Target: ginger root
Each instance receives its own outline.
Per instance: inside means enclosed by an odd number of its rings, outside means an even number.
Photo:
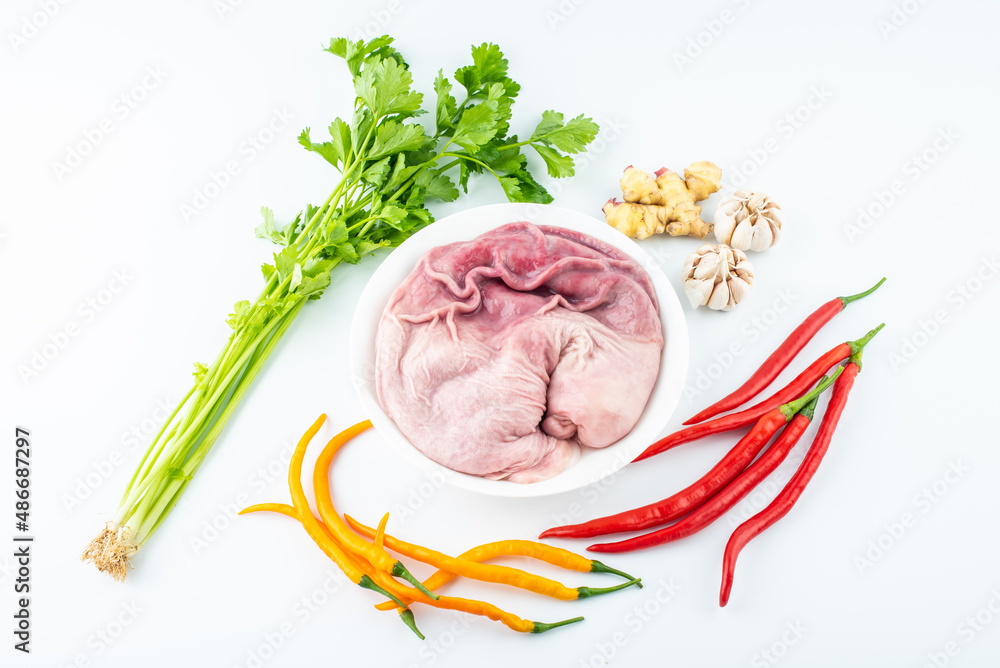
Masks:
[[[713,162],[701,161],[691,164],[684,172],[684,180],[679,175],[665,168],[658,170],[654,176],[632,166],[626,167],[620,181],[624,202],[610,199],[603,208],[608,223],[631,238],[643,239],[655,234],[666,233],[673,236],[688,235],[703,239],[714,227],[700,218],[701,207],[694,203],[703,200],[721,187],[721,171]]]

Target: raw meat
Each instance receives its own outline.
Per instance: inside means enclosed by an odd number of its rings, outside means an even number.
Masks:
[[[635,427],[656,381],[664,341],[655,294],[648,275],[634,260],[612,246],[576,231],[521,222],[502,226],[471,240],[429,250],[391,297],[377,328],[376,390],[379,403],[411,443],[431,459],[451,469],[483,477],[529,483],[553,477],[577,460],[581,446],[601,448],[617,441]]]

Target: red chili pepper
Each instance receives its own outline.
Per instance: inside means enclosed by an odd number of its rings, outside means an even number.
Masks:
[[[811,422],[818,397],[815,397],[792,418],[776,441],[767,449],[763,455],[742,472],[721,491],[692,512],[675,523],[653,532],[616,542],[591,545],[586,549],[598,552],[620,552],[636,550],[675,541],[693,534],[706,527],[736,505],[758,484],[775,470],[796,444]]]
[[[883,278],[875,285],[866,291],[850,296],[836,298],[824,304],[806,318],[763,363],[745,383],[730,394],[682,423],[688,425],[703,421],[718,414],[735,408],[747,402],[758,394],[771,383],[823,326],[844,309],[851,302],[864,298],[876,290],[887,279]]]
[[[725,606],[729,600],[734,577],[734,571],[738,555],[748,542],[786,515],[794,505],[815,473],[827,450],[857,375],[861,368],[861,352],[852,357],[834,387],[830,401],[818,432],[805,457],[796,472],[777,496],[766,508],[737,527],[727,543],[724,554],[722,582],[720,594],[720,606]]]
[[[551,528],[542,533],[538,538],[565,537],[589,537],[645,529],[662,525],[674,520],[696,508],[735,478],[748,466],[776,432],[796,415],[801,409],[833,383],[832,378],[828,378],[802,398],[778,407],[761,417],[750,431],[706,474],[693,484],[663,500],[638,508],[579,524]],[[616,550],[595,550],[600,551],[620,551]]]
[[[834,365],[859,353],[870,340],[885,325],[883,323],[858,340],[841,344],[827,352],[797,376],[790,383],[770,397],[750,408],[691,426],[673,433],[652,444],[632,461],[640,461],[682,444],[710,435],[727,431],[749,424],[777,406],[781,405],[802,394]]]

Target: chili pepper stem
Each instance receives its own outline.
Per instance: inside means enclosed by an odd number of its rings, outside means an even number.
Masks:
[[[532,622],[533,626],[531,633],[542,633],[558,627],[578,622],[583,621],[584,617],[580,616],[575,618],[553,623]]]
[[[407,607],[397,597],[377,584],[366,574],[361,577],[358,583],[359,586],[376,592],[389,598],[402,607]]]
[[[598,573],[609,573],[617,575],[630,581],[635,583],[638,588],[644,588],[640,578],[636,578],[622,571],[612,568],[601,562],[596,560],[592,560],[591,572]]]
[[[586,598],[616,591],[626,588],[633,585],[637,585],[641,586],[641,579],[633,579],[633,580],[609,587],[598,588],[588,587],[580,587],[576,588],[578,595],[578,599]]]
[[[845,308],[849,303],[863,298],[871,294],[881,286],[885,281],[887,277],[884,277],[872,287],[865,291],[854,295],[839,297],[839,299]]]
[[[425,637],[416,626],[413,612],[409,607],[399,609],[399,615],[401,619],[421,640],[425,640]]]
[[[844,367],[841,367],[831,375],[824,377],[813,390],[796,400],[785,404],[780,407],[780,410],[788,421],[797,413],[804,408],[824,391],[830,387],[836,379],[843,371]]]
[[[858,373],[860,373],[862,366],[862,356],[864,349],[863,345],[858,348],[856,352],[853,351],[848,363],[856,365],[858,369]],[[884,326],[884,323],[877,328],[872,332],[876,332]]]
[[[860,353],[867,344],[886,324],[882,323],[875,328],[871,330],[863,337],[855,341],[848,342],[852,356],[856,355],[860,355]]]
[[[434,600],[438,600],[439,596],[425,587],[416,577],[412,575],[400,561],[396,561],[391,573],[395,577],[401,577],[430,598]]]

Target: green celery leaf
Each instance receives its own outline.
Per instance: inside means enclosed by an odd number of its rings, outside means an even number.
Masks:
[[[389,170],[389,157],[386,157],[372,164],[363,173],[361,178],[371,185],[376,186],[380,185],[387,177]]]
[[[574,175],[574,163],[571,157],[562,154],[550,147],[540,143],[533,143],[531,145],[543,159],[546,165],[548,174],[555,178],[560,178],[569,177]]]
[[[504,57],[498,46],[494,44],[484,43],[477,47],[472,47],[473,65],[461,68],[455,72],[455,80],[465,87],[470,95],[478,91],[482,84],[502,81],[506,76],[508,68],[508,62]]]
[[[226,322],[233,330],[237,330],[247,317],[247,314],[251,307],[250,301],[242,300],[235,303],[233,312],[227,317]]]
[[[388,246],[388,242],[383,241],[379,242],[374,242],[363,240],[358,242],[355,246],[356,251],[359,257],[362,257],[368,255],[381,248]]]
[[[581,115],[563,124],[563,114],[552,111],[544,111],[542,120],[538,125],[531,137],[532,142],[539,141],[550,144],[566,153],[577,153],[583,151],[590,142],[595,138],[599,128],[592,120]]]
[[[455,130],[453,141],[471,153],[475,153],[478,148],[486,143],[496,135],[498,129],[497,125],[498,121],[497,105],[495,101],[487,101],[468,108],[462,112]]]
[[[524,168],[526,164],[526,159],[518,146],[501,150],[495,140],[480,149],[476,157],[487,164],[493,170],[499,172],[512,172]],[[515,134],[507,140],[512,144],[516,144],[518,139]]]
[[[380,124],[377,130],[374,144],[367,156],[369,160],[376,160],[399,152],[415,150],[423,146],[425,137],[423,127],[415,123],[402,124],[391,119]]]
[[[426,185],[425,197],[431,199],[436,199],[448,202],[455,201],[459,196],[459,192],[455,185],[448,176],[438,172],[433,174],[432,178]]]
[[[470,167],[479,167],[473,163],[469,163],[468,161],[462,160],[459,164],[460,175],[459,178],[459,184],[465,193],[468,193],[468,182],[470,175],[472,172]]]
[[[342,260],[351,264],[356,264],[360,258],[353,244],[345,242],[335,246],[327,247],[327,252],[333,257],[342,259]]]
[[[297,254],[293,247],[286,247],[281,252],[274,255],[275,262],[275,266],[278,272],[279,278],[279,282],[290,276],[297,261]]]
[[[398,52],[389,46],[394,39],[384,34],[367,42],[362,41],[352,42],[344,38],[336,38],[332,39],[329,46],[326,50],[332,54],[345,59],[352,76],[357,77],[365,61],[392,58],[403,64],[402,58]]]
[[[356,77],[354,84],[356,94],[378,119],[391,114],[411,115],[419,111],[422,100],[422,94],[411,91],[412,77],[406,67],[391,59],[385,59],[372,63],[366,64],[360,76]]]
[[[322,231],[321,239],[324,245],[335,246],[344,243],[348,240],[349,234],[344,220],[338,217],[328,223]]]
[[[513,99],[508,96],[502,83],[491,83],[486,92],[488,101],[493,101],[497,103],[498,131],[499,136],[505,134],[508,127],[508,121],[511,119]]]
[[[329,273],[336,264],[336,262],[327,258],[315,256],[308,259],[303,266],[303,274],[304,278],[314,278],[324,273]]]
[[[445,129],[454,129],[452,119],[457,115],[457,103],[455,99],[451,94],[452,86],[448,79],[443,76],[443,70],[439,70],[438,74],[434,82],[434,90],[437,95],[436,114],[436,132],[441,135]]]
[[[275,273],[276,269],[273,265],[265,263],[261,265],[261,270],[265,281],[270,281],[271,276]]]
[[[401,185],[416,172],[420,168],[417,166],[406,166],[406,154],[402,153],[397,155],[389,181],[384,186],[385,191],[390,192],[394,190]]]
[[[295,292],[296,288],[301,284],[303,276],[302,275],[302,267],[300,263],[296,262],[293,267],[289,288],[289,292]]]
[[[407,216],[407,211],[403,208],[393,204],[387,204],[380,209],[377,217],[387,224],[397,229],[402,229],[401,223]]]
[[[506,176],[499,179],[500,184],[505,194],[510,202],[521,202],[525,201],[521,192],[519,180],[513,176]]]
[[[331,281],[331,273],[328,271],[313,277],[305,277],[297,290],[297,294],[314,300],[320,298],[325,290],[329,285]]]
[[[301,232],[304,226],[302,218],[302,212],[299,212],[294,220],[289,224],[284,226],[281,233],[282,239],[284,245],[289,245],[293,243]],[[309,207],[307,204],[307,210]]]
[[[345,164],[350,154],[352,145],[351,133],[350,126],[338,117],[329,126],[328,131],[331,137],[331,144],[333,149]]]
[[[311,141],[310,134],[310,128],[306,127],[300,134],[298,138],[299,143],[308,150],[316,153],[320,155],[332,165],[338,167],[339,163],[343,161],[344,156],[331,142],[315,143]]]
[[[408,209],[415,210],[423,207],[425,199],[425,189],[415,183],[410,189],[405,206]]]
[[[273,211],[266,207],[262,207],[261,212],[264,222],[255,228],[255,234],[257,238],[269,240],[278,245],[283,245],[284,239],[280,231],[275,226],[273,218]]]
[[[536,181],[526,169],[511,172],[511,175],[515,177],[519,180],[519,186],[521,195],[523,199],[519,201],[535,203],[550,203],[554,200],[549,193]]]

